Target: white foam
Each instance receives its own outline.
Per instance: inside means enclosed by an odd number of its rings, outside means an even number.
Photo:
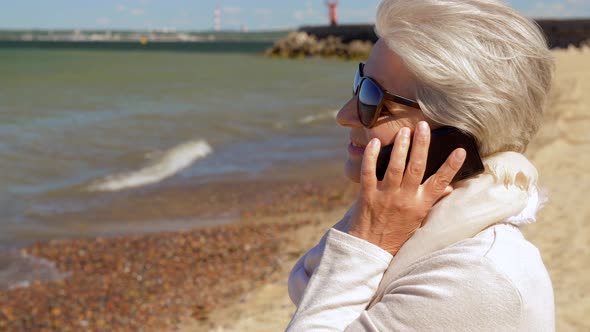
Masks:
[[[49,282],[63,279],[68,277],[72,274],[68,272],[63,273],[58,270],[54,262],[42,258],[29,255],[25,251],[12,250],[7,251],[0,251],[0,289],[4,289],[27,288],[33,281],[45,282]]]
[[[332,110],[328,111],[324,111],[319,113],[306,116],[298,120],[298,123],[303,124],[308,124],[314,122],[330,119],[335,119],[337,115],[338,111],[339,110]]]
[[[159,182],[173,175],[186,168],[199,159],[203,158],[212,152],[212,149],[206,141],[201,140],[197,141],[191,141],[183,143],[167,151],[161,153],[157,153],[148,165],[136,171],[127,172],[108,176],[89,185],[89,191],[114,191],[143,186]]]

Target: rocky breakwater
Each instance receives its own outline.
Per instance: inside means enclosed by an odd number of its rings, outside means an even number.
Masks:
[[[299,32],[292,32],[286,37],[278,41],[270,48],[266,50],[265,55],[272,57],[288,58],[321,57],[335,57],[347,59],[366,59],[373,45],[371,41],[354,40],[344,43],[341,37],[330,36],[320,39],[313,35],[301,31]]]
[[[349,59],[366,59],[374,43],[378,38],[372,25],[340,25],[338,26],[305,26],[281,39],[265,52],[266,56],[285,58],[298,58],[318,56],[323,57],[335,57]],[[549,47],[553,49],[573,47],[579,48],[590,44],[590,19],[570,19],[566,20],[535,20],[546,36]]]

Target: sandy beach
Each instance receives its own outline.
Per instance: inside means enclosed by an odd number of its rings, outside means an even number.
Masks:
[[[287,294],[287,275],[298,258],[318,241],[325,231],[343,216],[355,195],[356,186],[343,180],[340,162],[329,162],[305,181],[294,179],[264,183],[237,183],[167,192],[138,198],[134,203],[150,207],[141,212],[131,211],[122,205],[114,205],[110,217],[114,219],[131,215],[139,221],[156,213],[188,218],[206,206],[210,211],[219,212],[228,204],[243,204],[239,223],[200,229],[96,239],[63,240],[38,243],[25,248],[23,252],[50,260],[68,277],[59,282],[34,283],[28,287],[0,291],[0,331],[9,331],[280,331],[286,327],[295,309]],[[549,198],[536,223],[524,229],[526,238],[538,247],[552,279],[555,293],[557,331],[590,331],[590,254],[590,225],[585,221],[590,215],[590,209],[586,204],[590,185],[590,94],[590,48],[554,51],[558,66],[555,86],[544,125],[526,153],[538,168],[541,188]],[[214,189],[221,194],[213,197],[209,193]],[[179,197],[191,197],[182,203]]]

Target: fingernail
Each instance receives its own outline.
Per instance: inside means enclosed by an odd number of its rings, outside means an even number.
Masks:
[[[466,151],[464,149],[460,149],[455,152],[455,158],[460,161],[464,160],[464,159],[466,156]]]
[[[371,147],[374,147],[378,145],[379,143],[379,139],[375,138],[374,138],[369,142],[369,146]]]
[[[428,129],[428,124],[426,122],[422,121],[418,124],[418,132],[422,134],[425,133],[427,133]]]
[[[410,129],[406,127],[405,127],[400,130],[400,134],[404,137],[409,137],[410,133]]]

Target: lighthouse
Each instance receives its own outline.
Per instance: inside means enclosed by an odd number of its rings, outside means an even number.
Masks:
[[[326,5],[327,5],[329,10],[330,22],[331,26],[336,26],[337,24],[337,13],[338,1],[326,1]]]

